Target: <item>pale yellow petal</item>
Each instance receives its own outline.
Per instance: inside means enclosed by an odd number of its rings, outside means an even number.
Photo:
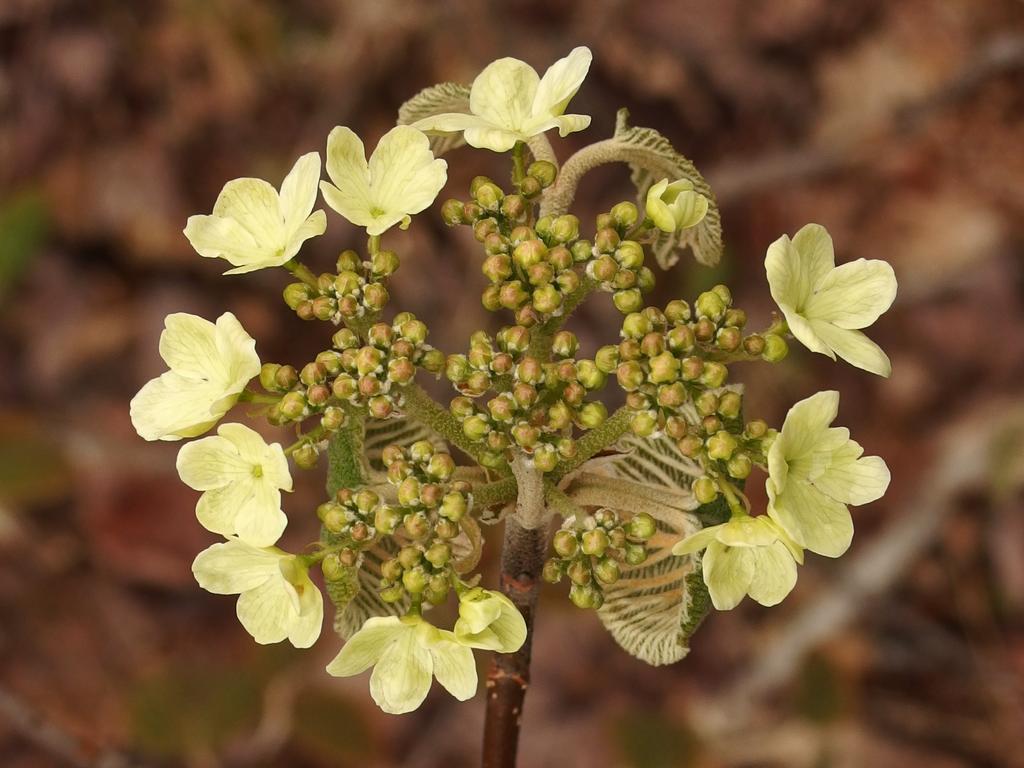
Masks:
[[[875,501],[883,496],[887,489],[891,478],[889,469],[883,459],[877,456],[861,457],[862,450],[856,442],[849,440],[849,445],[833,455],[833,460],[824,472],[814,479],[814,485],[825,494],[840,502],[857,506]]]
[[[257,587],[245,591],[240,595],[236,607],[236,614],[241,624],[258,644],[271,644],[279,642],[287,638],[292,624],[298,616],[293,600],[293,595],[283,578],[278,577],[269,579]]]
[[[213,210],[213,215],[235,220],[247,231],[261,248],[275,250],[281,246],[285,240],[283,219],[281,213],[278,192],[266,181],[253,178],[241,178],[227,182],[216,200]]]
[[[220,408],[224,404],[221,390],[209,382],[185,378],[173,372],[168,372],[144,385],[130,402],[130,415],[133,426],[141,437],[147,440],[177,440],[202,434],[212,428],[230,406]]]
[[[549,67],[537,85],[531,109],[532,115],[559,116],[563,114],[569,102],[579,90],[588,72],[592,62],[592,53],[588,48],[581,46],[575,48],[565,57],[557,61]]]
[[[810,296],[810,292],[835,266],[833,241],[825,227],[814,223],[803,226],[794,236],[792,242],[800,258],[800,269],[802,274],[801,287],[804,292],[797,306],[802,310]]]
[[[276,252],[275,246],[259,242],[239,223],[233,219],[207,215],[194,215],[189,217],[183,232],[197,253],[206,258],[223,258],[240,269],[250,270],[250,265],[272,260]]]
[[[217,319],[215,336],[219,357],[219,375],[215,378],[223,387],[225,394],[236,395],[242,391],[251,379],[259,374],[261,367],[260,360],[255,350],[255,341],[231,312],[225,312]]]
[[[174,313],[166,316],[164,323],[165,327],[159,339],[159,353],[170,369],[183,376],[200,379],[207,378],[220,367],[220,355],[216,341],[216,327],[214,323],[198,316],[186,313]]]
[[[465,113],[443,113],[424,118],[412,123],[411,127],[427,133],[437,133],[460,132],[473,128],[488,128],[492,125],[479,116]]]
[[[433,674],[444,688],[459,701],[466,701],[475,695],[478,684],[477,670],[473,654],[470,648],[460,644],[447,632],[441,632],[442,638],[429,646],[433,662]]]
[[[765,524],[761,517],[739,516],[718,527],[717,540],[723,544],[732,547],[760,547],[769,545],[776,541],[777,537],[773,529]]]
[[[286,235],[285,240],[290,240],[311,215],[316,201],[321,171],[321,162],[319,153],[311,152],[301,156],[282,182],[280,193],[280,209]]]
[[[416,631],[404,631],[383,652],[370,677],[370,690],[372,698],[383,711],[392,714],[403,714],[417,709],[426,697],[431,684],[433,669],[433,658],[428,649],[419,644]]]
[[[763,606],[772,606],[781,602],[793,589],[797,580],[797,566],[792,555],[783,542],[777,541],[770,545],[751,550],[749,555],[753,560],[754,572],[748,592],[751,598]]]
[[[841,358],[854,366],[883,377],[891,376],[891,363],[887,355],[879,346],[860,331],[840,328],[829,323],[818,321],[810,321],[813,332]]]
[[[344,217],[358,226],[364,226],[372,221],[370,211],[372,204],[370,195],[369,174],[363,143],[355,133],[346,127],[338,126],[329,133],[327,149],[326,171],[333,184],[321,181],[320,188],[328,205]]]
[[[719,530],[723,527],[719,525],[705,528],[683,539],[675,544],[672,549],[672,555],[681,556],[694,553],[705,548],[712,542],[716,540]]]
[[[853,523],[847,506],[827,496],[809,484],[801,482],[789,482],[783,494],[777,496],[768,506],[769,514],[792,538],[796,544],[819,554],[830,557],[838,557],[848,549],[853,537]]]
[[[288,640],[295,648],[310,648],[319,637],[322,629],[324,615],[322,594],[313,582],[307,576],[300,585],[302,589],[300,595],[300,613],[292,622],[288,630]]]
[[[274,550],[262,549],[250,546],[236,540],[213,545],[200,553],[195,559],[192,566],[193,573],[200,586],[207,591],[217,594],[237,594],[257,587],[271,579],[276,579],[280,573],[279,568],[280,553]]]
[[[730,610],[740,603],[747,593],[754,575],[754,564],[747,548],[732,548],[715,541],[708,546],[702,561],[703,577],[716,610]]]
[[[369,162],[371,196],[374,209],[381,211],[381,217],[388,218],[397,215],[415,214],[425,209],[434,201],[447,179],[447,163],[443,160],[435,159],[430,149],[429,140],[425,134],[409,126],[401,125],[392,129],[382,137]],[[389,226],[398,222],[390,221]]]
[[[329,674],[338,677],[350,676],[358,674],[373,666],[393,641],[401,634],[410,630],[397,616],[373,617],[366,620],[361,628],[349,638],[338,654],[328,665],[326,669]]]
[[[782,430],[772,445],[769,452],[781,452],[787,461],[796,460],[814,451],[821,441],[828,438],[826,431],[838,415],[839,393],[833,390],[826,390],[815,394],[796,403],[788,411]]]
[[[176,466],[179,476],[184,483],[195,490],[204,491],[223,487],[238,480],[251,478],[252,466],[240,456],[236,446],[222,436],[210,436],[184,445],[179,451],[176,462]]]
[[[477,148],[487,149],[496,152],[505,152],[511,150],[518,141],[524,141],[529,137],[522,133],[488,125],[482,125],[465,129],[464,137],[468,145]]]
[[[709,208],[709,200],[703,195],[693,190],[680,193],[670,207],[675,221],[676,229],[686,229],[694,227],[704,219]]]
[[[885,261],[859,259],[833,269],[818,282],[803,312],[808,319],[824,321],[845,329],[860,329],[871,325],[893,304],[897,290],[897,284],[893,268]]]
[[[540,79],[535,70],[524,62],[514,58],[502,58],[491,63],[477,76],[471,87],[470,100],[470,111],[494,125],[514,131],[520,130],[531,118],[533,103],[539,85]]]

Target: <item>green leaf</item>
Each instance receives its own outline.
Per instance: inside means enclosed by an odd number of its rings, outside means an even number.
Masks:
[[[407,125],[424,118],[446,113],[470,113],[469,101],[470,87],[463,85],[449,82],[428,87],[403,104],[399,110],[397,124]],[[438,157],[465,144],[462,132],[438,134],[430,136],[431,149],[434,155]]]
[[[671,233],[658,231],[652,249],[659,264],[663,269],[668,269],[678,261],[680,251],[688,247],[701,265],[714,266],[719,262],[723,249],[720,213],[711,188],[689,159],[679,153],[663,135],[654,129],[629,126],[628,121],[629,111],[621,108],[617,114],[616,128],[613,140],[621,145],[620,150],[625,156],[631,168],[631,179],[638,189],[638,207],[642,212],[646,206],[646,195],[650,186],[666,177],[670,182],[684,177],[692,182],[696,191],[708,198],[709,208],[705,218],[695,227]]]
[[[699,506],[688,490],[693,478],[701,473],[694,463],[680,455],[673,442],[664,437],[641,440],[630,435],[618,443],[626,452],[590,462],[568,492],[576,503],[586,506],[605,506],[631,515],[645,510],[657,520],[657,532],[648,543],[649,555],[645,562],[637,566],[623,565],[621,580],[605,589],[605,601],[598,614],[606,628],[625,651],[651,665],[665,665],[681,660],[689,652],[689,640],[709,608],[710,601],[700,573],[700,555],[673,556],[671,547],[682,538],[700,529]]]

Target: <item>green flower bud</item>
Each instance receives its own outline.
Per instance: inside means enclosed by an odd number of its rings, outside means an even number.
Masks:
[[[487,419],[481,415],[472,415],[463,422],[463,431],[470,440],[475,441],[482,441],[491,431],[491,427]]]
[[[577,240],[570,248],[573,258],[576,263],[587,262],[593,255],[593,246],[591,242],[587,240]]]
[[[404,479],[399,487],[397,495],[398,503],[403,506],[419,506],[420,502],[419,498],[420,488],[420,483],[416,478],[411,476]]]
[[[718,497],[719,491],[718,486],[712,478],[705,476],[694,481],[692,488],[695,498],[702,504],[708,504],[714,501]]]
[[[728,369],[724,364],[714,361],[710,361],[705,363],[700,379],[701,383],[710,388],[718,388],[724,385],[728,376]]]
[[[699,295],[695,304],[698,316],[709,318],[716,322],[722,318],[727,308],[725,303],[722,299],[719,294],[713,291],[707,291]]]
[[[545,473],[553,471],[556,467],[558,462],[558,455],[554,448],[548,445],[542,444],[535,450],[533,458],[535,466],[540,472]]]
[[[728,391],[722,394],[719,400],[718,409],[718,413],[727,419],[735,419],[739,417],[742,407],[742,397],[738,392]]]
[[[455,199],[448,199],[442,204],[441,211],[442,219],[447,226],[452,227],[465,223],[463,202]]]
[[[321,383],[326,380],[327,372],[326,367],[319,363],[313,362],[304,366],[299,376],[300,381],[307,386]]]
[[[379,531],[388,535],[393,534],[398,527],[402,520],[402,515],[400,511],[394,507],[387,505],[378,506],[374,514],[374,527]],[[396,580],[397,576],[386,577],[392,580]]]
[[[557,168],[553,163],[543,160],[538,160],[531,163],[527,169],[527,175],[535,179],[544,189],[554,183],[557,175]]]
[[[574,557],[579,548],[579,544],[576,536],[573,531],[566,529],[561,529],[554,534],[552,541],[553,550],[561,557],[567,559]]]
[[[717,395],[709,391],[703,391],[694,401],[695,406],[699,415],[704,416],[710,415],[717,412],[719,405],[719,399]]]
[[[425,552],[424,557],[436,568],[443,568],[449,561],[451,557],[451,547],[447,544],[439,542],[433,545]]]
[[[289,420],[297,420],[304,416],[306,411],[306,400],[304,395],[300,392],[289,392],[281,399],[280,406],[282,416]]]
[[[283,292],[283,298],[288,307],[296,311],[301,303],[312,300],[315,294],[312,288],[304,283],[293,283],[286,286]]]
[[[620,266],[625,269],[639,269],[644,264],[644,251],[641,245],[635,241],[629,240],[621,242],[615,252],[615,257]]]
[[[677,325],[689,321],[691,317],[691,312],[688,302],[681,300],[673,300],[666,306],[665,313],[666,318],[669,322]]]
[[[652,436],[657,431],[658,423],[656,415],[649,411],[643,410],[634,414],[630,423],[630,427],[633,433],[639,437],[643,438]]]
[[[701,427],[706,435],[712,435],[723,429],[723,421],[716,415],[709,415],[702,418]]]
[[[623,321],[621,334],[624,338],[637,339],[641,339],[653,330],[653,326],[649,318],[642,313],[638,312],[634,312],[626,316]]]
[[[399,358],[390,361],[388,365],[387,377],[389,381],[401,385],[407,384],[413,380],[416,372],[416,366],[406,358]]]
[[[395,584],[390,586],[382,588],[379,593],[381,600],[387,603],[394,603],[400,601],[406,593],[401,584]]]
[[[624,291],[628,289],[636,288],[637,284],[637,273],[633,270],[624,268],[619,270],[611,281],[610,286],[614,291]]]
[[[683,353],[691,351],[694,347],[695,341],[692,330],[687,325],[682,325],[671,328],[666,335],[666,341],[667,347],[676,353]]]
[[[414,568],[404,572],[402,576],[402,585],[410,594],[415,595],[421,594],[426,588],[428,583],[428,577],[422,568]]]
[[[727,326],[722,328],[717,332],[716,339],[717,346],[724,351],[729,352],[737,350],[740,346],[742,339],[741,331],[736,326]]]
[[[555,335],[552,341],[552,350],[555,355],[559,357],[566,358],[574,356],[579,348],[579,343],[575,334],[570,331],[562,330]]]
[[[439,574],[430,578],[427,588],[423,591],[423,597],[430,605],[440,605],[446,601],[451,588],[450,581],[443,575]]]
[[[758,419],[747,422],[744,432],[745,436],[751,439],[759,439],[764,437],[768,431],[768,425],[764,420]]]
[[[530,176],[526,176],[519,184],[519,189],[522,195],[530,199],[536,197],[542,190],[542,185],[538,180]]]
[[[355,398],[358,392],[358,383],[353,377],[347,374],[341,374],[333,380],[332,389],[334,396],[342,400],[350,401]]]
[[[624,558],[627,564],[634,566],[642,564],[647,558],[647,548],[642,544],[629,543],[624,548]]]
[[[748,355],[755,356],[760,356],[764,352],[766,344],[764,338],[758,334],[752,334],[743,339],[742,345],[744,350]]]
[[[617,562],[609,557],[604,557],[597,561],[593,568],[594,575],[599,582],[604,585],[611,585],[616,583],[621,577],[621,571]]]
[[[579,410],[577,420],[581,427],[587,429],[593,429],[599,427],[607,418],[607,408],[602,402],[597,401],[587,403]]]
[[[653,537],[657,529],[655,521],[653,517],[646,513],[640,513],[633,516],[627,524],[628,533],[630,537],[644,541]]]
[[[619,348],[613,345],[609,345],[600,348],[595,355],[595,364],[599,371],[605,374],[609,374],[615,371],[619,364]]]
[[[497,211],[505,194],[496,184],[488,180],[477,185],[473,197],[476,202],[485,210],[490,211]]]
[[[749,476],[752,470],[753,465],[749,456],[744,453],[735,453],[728,461],[727,467],[729,475],[735,479],[742,480]]]
[[[392,558],[383,562],[381,566],[381,574],[383,579],[392,582],[398,581],[401,577],[405,567],[399,558]]]
[[[660,386],[657,393],[657,399],[658,405],[664,408],[675,410],[683,406],[687,399],[687,393],[685,387],[682,383],[678,381],[672,384]]]
[[[613,254],[618,247],[620,242],[620,236],[615,229],[607,226],[598,230],[595,235],[594,246],[599,254]]]
[[[471,201],[463,204],[463,223],[470,224],[474,222],[486,214],[484,211],[476,202]]]
[[[730,308],[726,313],[723,320],[724,324],[728,326],[733,326],[741,330],[747,323],[747,316],[744,310],[736,308]]]
[[[276,377],[281,367],[279,364],[270,363],[266,363],[262,365],[259,376],[260,383],[264,390],[271,392],[279,391],[280,389]]]
[[[395,403],[387,396],[381,395],[372,397],[367,402],[367,410],[370,416],[377,419],[387,419],[394,413]]]
[[[460,526],[453,520],[442,518],[437,521],[434,527],[434,533],[439,539],[448,540],[455,538],[460,533]]]
[[[579,237],[580,225],[579,219],[575,216],[570,214],[567,214],[556,217],[552,222],[550,234],[553,239],[559,243],[567,243],[575,240]]]
[[[332,345],[335,349],[342,350],[355,348],[359,346],[359,338],[353,331],[347,328],[340,328],[332,337]]]
[[[770,333],[763,336],[765,346],[761,357],[766,361],[773,363],[778,362],[785,358],[788,353],[788,344],[781,335]]]
[[[634,226],[638,220],[639,216],[636,205],[629,201],[621,202],[612,207],[610,214],[613,223],[616,228],[622,231],[626,231]]]
[[[500,287],[499,298],[500,305],[507,309],[516,309],[529,300],[530,296],[524,289],[521,282],[517,280],[513,280],[505,283]]]
[[[368,283],[363,290],[363,303],[367,309],[373,312],[382,310],[386,305],[389,299],[389,295],[387,290],[381,283]]]
[[[590,585],[583,586],[575,585],[570,588],[570,600],[578,607],[584,609],[599,609],[603,603],[603,596],[600,590]]]
[[[508,220],[515,222],[520,222],[524,220],[528,211],[528,204],[523,196],[515,194],[506,196],[502,201],[500,208],[501,214]]]
[[[616,370],[616,374],[618,382],[622,389],[628,392],[638,389],[646,380],[646,375],[643,369],[639,363],[635,361],[628,361],[620,364]]]
[[[590,584],[592,577],[591,569],[588,563],[582,559],[578,559],[571,562],[566,569],[566,573],[574,585],[582,586]]]
[[[723,304],[727,307],[731,306],[733,300],[731,292],[729,288],[723,284],[716,284],[711,290],[722,300]]]
[[[481,304],[486,310],[494,312],[502,308],[500,286],[492,284],[485,288],[481,295]]]
[[[404,569],[412,569],[420,563],[422,557],[422,553],[416,546],[405,546],[400,549],[397,558]]]
[[[686,435],[678,440],[677,446],[681,454],[689,458],[694,459],[698,456],[703,449],[703,441],[699,436],[693,435]]]
[[[673,353],[666,351],[654,357],[650,360],[650,373],[648,378],[651,382],[656,384],[671,383],[678,379],[680,371],[680,361],[671,354]]]
[[[297,467],[301,469],[311,469],[316,466],[319,456],[316,446],[312,443],[306,442],[293,453],[292,457]]]
[[[330,388],[323,384],[318,384],[308,388],[307,393],[307,401],[312,408],[319,408],[325,405],[330,398],[331,394]]]
[[[640,289],[633,289],[616,291],[613,295],[613,302],[617,309],[624,314],[638,311],[643,305],[643,301]]]
[[[549,264],[556,272],[560,272],[571,269],[573,262],[573,257],[571,251],[563,245],[558,245],[549,250],[547,259]],[[576,273],[570,273],[575,275]]]
[[[390,276],[398,269],[400,262],[398,255],[394,251],[388,250],[381,250],[371,256],[371,270],[374,275],[380,277]]]
[[[710,437],[706,443],[706,449],[709,457],[716,460],[727,460],[731,457],[738,447],[738,443],[734,436],[727,431],[721,430]]]
[[[403,519],[403,525],[409,536],[415,540],[422,540],[428,537],[431,531],[430,521],[423,512],[407,513]]]
[[[535,290],[532,295],[532,302],[537,311],[547,315],[556,312],[562,304],[562,295],[553,285],[543,285]]]
[[[561,560],[550,559],[545,562],[542,571],[542,578],[547,582],[553,584],[559,583],[565,575],[565,567]]]
[[[454,522],[458,522],[466,513],[468,508],[467,499],[462,493],[455,491],[451,491],[444,496],[439,511],[441,516]]]

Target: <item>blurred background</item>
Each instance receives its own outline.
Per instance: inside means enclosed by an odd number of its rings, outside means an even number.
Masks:
[[[326,345],[327,328],[298,321],[279,301],[284,272],[223,278],[224,264],[198,258],[180,232],[189,213],[208,212],[224,181],[255,175],[278,183],[300,152],[323,149],[330,128],[348,124],[374,145],[406,98],[437,81],[468,81],[492,58],[513,54],[542,70],[579,43],[591,46],[596,60],[572,110],[594,116],[590,130],[554,142],[559,156],[612,133],[616,108],[629,106],[635,124],[655,127],[697,163],[718,194],[728,250],[713,272],[686,259],[660,278],[655,301],[686,297],[724,279],[758,327],[772,311],[762,264],[767,244],[813,220],[829,227],[839,259],[885,258],[901,280],[898,302],[871,332],[893,358],[893,378],[884,381],[794,347],[785,365],[736,367],[748,387],[748,410],[779,424],[789,404],[822,388],[842,390],[840,422],[893,469],[893,485],[883,501],[854,510],[858,537],[843,561],[811,557],[791,598],[772,611],[750,603],[707,619],[687,659],[669,668],[649,668],[618,650],[592,613],[576,610],[557,586],[543,592],[521,750],[523,766],[878,766],[1024,766],[1024,179],[1024,4],[1016,0],[739,0],[664,2],[330,2],[326,0],[2,0],[0,20],[0,763],[7,768],[62,766],[469,766],[477,764],[483,694],[462,706],[436,689],[415,715],[383,716],[369,699],[365,677],[335,681],[322,671],[339,646],[328,627],[313,650],[255,646],[234,619],[233,600],[202,593],[188,571],[192,556],[214,540],[194,520],[195,495],[175,477],[175,444],[145,444],[130,428],[127,402],[143,382],[162,371],[156,343],[166,313],[185,310],[211,318],[230,308],[257,339],[262,359],[302,364]],[[392,302],[429,322],[436,347],[462,352],[472,329],[498,325],[479,305],[481,255],[470,237],[425,214],[393,242],[403,259]],[[593,173],[575,211],[585,221],[631,193],[622,167]],[[447,196],[464,196],[476,173],[508,174],[493,154],[462,149],[451,155]],[[602,294],[573,320],[588,350],[612,337],[621,318]],[[303,258],[318,272],[359,237],[333,212],[326,235],[311,242]],[[286,508],[311,511],[322,495],[319,473],[302,474]],[[300,547],[316,535],[312,515],[296,514],[286,540]],[[496,537],[485,552],[485,578],[494,579]]]

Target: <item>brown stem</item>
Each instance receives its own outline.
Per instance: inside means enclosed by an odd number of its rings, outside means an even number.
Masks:
[[[502,554],[500,582],[503,592],[512,600],[524,617],[528,631],[527,638],[523,646],[514,654],[495,654],[486,681],[487,695],[482,768],[515,768],[520,727],[525,695],[529,682],[531,650],[535,609],[547,543],[547,525],[532,529],[521,527],[516,515],[510,515],[506,520]]]

